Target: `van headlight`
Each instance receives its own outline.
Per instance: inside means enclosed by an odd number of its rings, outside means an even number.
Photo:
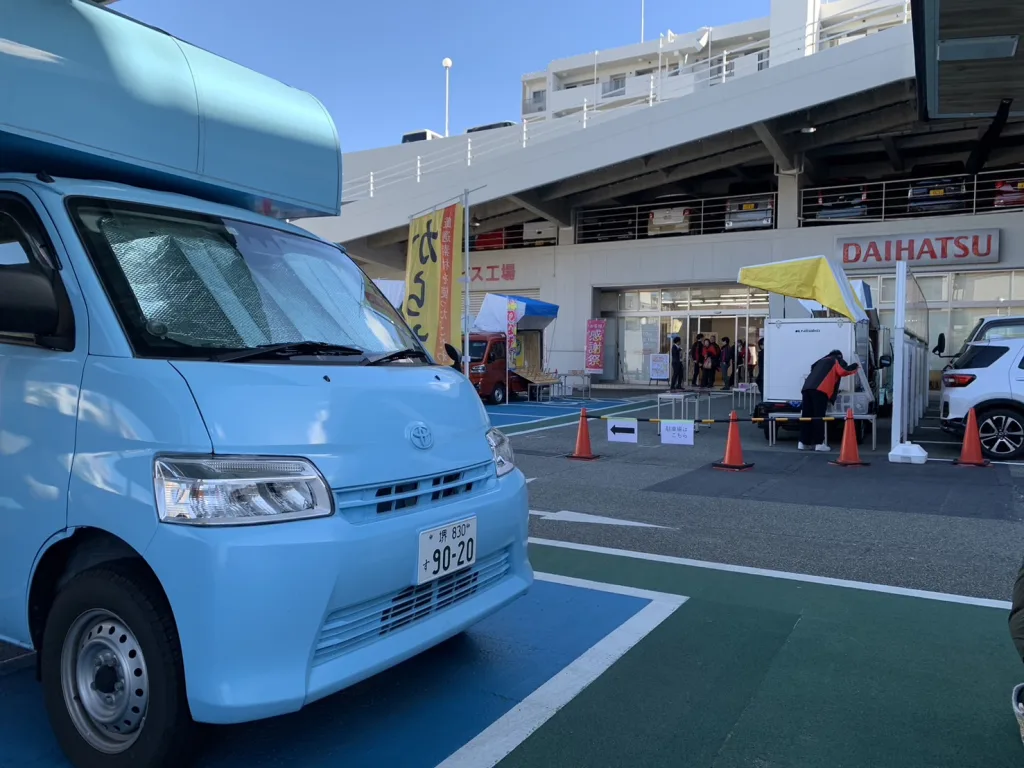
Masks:
[[[496,467],[497,476],[501,477],[510,472],[515,468],[514,454],[509,438],[499,430],[491,428],[487,433],[487,439],[491,447]]]
[[[278,522],[329,516],[334,512],[332,495],[324,479],[311,463],[302,459],[246,457],[161,457],[154,462],[154,480],[157,509],[161,522],[203,525],[233,525]]]

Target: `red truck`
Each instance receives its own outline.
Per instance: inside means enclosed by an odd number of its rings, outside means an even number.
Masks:
[[[481,398],[494,404],[504,404],[509,394],[506,388],[507,351],[505,335],[500,333],[470,333],[469,352],[470,358],[469,377]],[[507,385],[512,394],[527,393],[527,383],[513,372],[508,374]]]

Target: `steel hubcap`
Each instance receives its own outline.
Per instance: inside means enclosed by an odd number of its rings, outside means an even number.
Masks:
[[[148,671],[137,639],[124,622],[114,615],[103,611],[90,611],[83,614],[74,622],[65,639],[62,651],[61,679],[65,702],[72,720],[82,737],[95,749],[110,754],[122,753],[136,741],[146,717],[149,695]]]

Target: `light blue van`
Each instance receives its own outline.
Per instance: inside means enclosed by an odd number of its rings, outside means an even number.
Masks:
[[[288,713],[366,678],[459,633],[526,592],[534,577],[527,557],[527,493],[507,439],[493,428],[473,388],[460,373],[431,361],[402,319],[344,251],[281,219],[338,213],[341,184],[340,150],[333,122],[315,99],[105,9],[84,2],[1,0],[0,115],[0,639],[36,651],[44,701],[59,743],[75,766],[93,768],[184,766],[193,722],[234,723]]]

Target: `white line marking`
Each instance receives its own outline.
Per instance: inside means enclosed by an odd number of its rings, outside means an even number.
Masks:
[[[1008,610],[1011,606],[1010,602],[863,582],[779,571],[759,568],[710,562],[670,556],[530,537],[528,541],[533,544],[643,560],[751,575],[868,591],[975,606]]]
[[[648,591],[537,572],[535,579],[649,599],[650,603],[602,639],[528,696],[520,703],[441,763],[437,768],[492,768],[585,689],[627,652],[677,610],[688,599],[683,596]]]
[[[989,463],[993,465],[1014,466],[1019,467],[1024,465],[1024,461],[1020,460],[1012,461],[1007,461],[993,460]],[[949,463],[956,461],[956,459],[946,458],[936,458],[930,457],[926,460],[931,461]]]
[[[560,424],[552,425],[525,430],[510,432],[507,434],[512,437],[554,429],[572,426],[578,426],[578,420]],[[622,411],[617,411],[615,415],[637,412],[647,410],[657,405],[652,401],[649,405]],[[607,410],[603,408],[601,409],[592,409],[591,412]]]
[[[664,526],[627,520],[613,517],[601,516],[563,510],[556,512],[548,512],[536,510],[530,510],[530,514],[537,516],[543,519],[561,522],[571,522],[591,524],[599,524],[626,527],[667,528]]]
[[[536,480],[538,478],[526,478],[525,481],[526,484],[528,484]]]

